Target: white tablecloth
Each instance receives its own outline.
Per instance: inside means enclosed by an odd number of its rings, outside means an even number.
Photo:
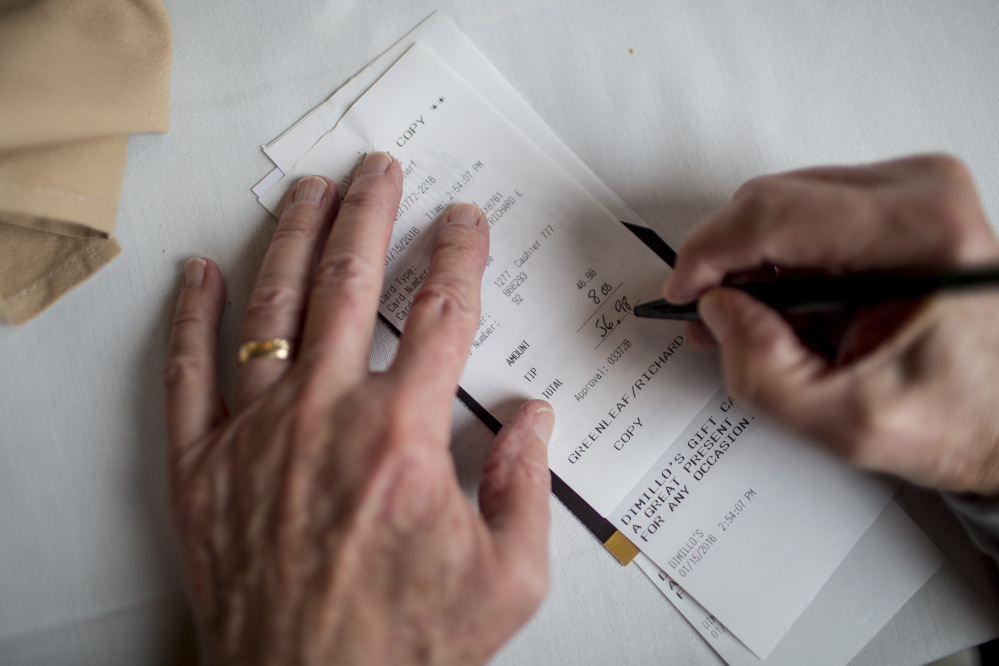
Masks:
[[[258,149],[438,7],[455,20],[571,147],[667,240],[677,245],[694,223],[752,175],[818,163],[858,163],[916,151],[943,150],[961,155],[975,173],[989,218],[999,222],[999,5],[993,2],[719,2],[572,2],[567,0],[318,2],[249,0],[239,3],[168,2],[175,38],[169,135],[133,137],[117,229],[124,254],[37,319],[20,328],[0,327],[0,663],[171,664],[186,621],[166,518],[161,374],[171,313],[185,258],[203,254],[217,259],[230,284],[222,335],[224,384],[232,386],[237,335],[250,288],[274,225],[248,190],[272,165]],[[635,567],[622,568],[556,500],[552,500],[552,590],[540,613],[500,654],[496,663],[717,663],[717,658]],[[903,502],[950,559],[857,658],[856,663],[913,665],[999,635],[999,587],[994,569],[984,563],[933,495],[909,490]],[[492,436],[466,409],[456,403],[453,447],[464,486],[472,492]],[[381,330],[372,355],[382,365],[394,347],[391,336]]]

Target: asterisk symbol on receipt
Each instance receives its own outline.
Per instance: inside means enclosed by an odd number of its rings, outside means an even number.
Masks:
[[[440,97],[438,101],[438,104],[440,104],[444,102],[445,101],[443,97]]]
[[[438,106],[436,103],[432,105],[432,110],[437,110]]]

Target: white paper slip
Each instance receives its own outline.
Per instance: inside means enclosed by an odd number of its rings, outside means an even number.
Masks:
[[[326,132],[332,129],[346,110],[409,48],[418,41],[428,46],[466,81],[474,82],[476,90],[503,116],[512,123],[574,179],[597,199],[619,220],[645,225],[638,217],[547,125],[528,103],[511,85],[488,59],[451,20],[439,12],[435,12],[341,87],[325,102],[316,108],[263,149],[279,168],[264,178],[254,192],[260,198],[276,185],[281,189],[262,204],[277,215],[273,202],[280,202],[297,179],[306,174],[296,171],[295,166]],[[282,171],[288,175],[282,179]]]
[[[436,44],[435,51],[442,57],[449,60],[458,54],[446,49],[456,33],[467,39],[444,15],[435,12],[341,86],[324,102],[316,107],[275,139],[262,148],[280,171],[287,172],[335,125],[350,106],[410,47],[418,41]]]
[[[889,502],[875,521],[832,575],[820,592],[766,659],[760,660],[689,594],[646,556],[640,554],[636,561],[640,567],[724,660],[731,666],[796,666],[807,663],[816,666],[837,666],[847,663],[860,651],[943,564],[944,556],[895,502]]]
[[[285,174],[278,168],[276,167],[262,179],[252,188],[252,192],[259,197],[263,196],[273,188]]]
[[[454,201],[475,202],[487,215],[491,231],[491,258],[484,277],[482,318],[460,386],[501,423],[527,398],[545,397],[559,414],[549,453],[551,468],[602,516],[616,518],[618,506],[650,488],[643,477],[663,474],[657,466],[669,446],[686,445],[688,427],[704,410],[718,410],[721,381],[715,355],[690,352],[683,343],[680,324],[636,319],[630,312],[636,303],[656,297],[669,269],[613,215],[424,45],[414,45],[294,167],[298,174],[323,174],[343,184],[363,153],[388,149],[404,166],[404,192],[386,262],[387,275],[379,312],[402,329],[414,295],[426,275],[434,220]],[[725,477],[742,493],[758,485],[754,508],[740,522],[760,528],[760,536],[743,527],[715,537],[708,556],[683,579],[686,586],[715,601],[704,604],[759,655],[765,655],[804,609],[887,502],[892,488],[878,480],[852,471],[760,421],[733,439],[725,459],[718,461],[717,446],[705,473],[682,488],[681,530],[666,520],[657,521],[649,555],[663,568],[688,540],[687,524],[713,525],[731,492],[707,481]],[[798,591],[749,608],[738,594],[723,594],[746,584],[741,572],[756,566],[768,577],[762,584],[795,586]],[[821,543],[828,552],[814,561],[794,556],[813,553],[792,531],[780,529],[786,520],[795,529],[807,520],[829,532]],[[774,483],[772,469],[787,464],[801,479],[789,484]],[[828,494],[810,503],[804,486],[849,499],[833,503]],[[273,190],[261,199],[269,208],[279,206],[281,194]]]
[[[881,511],[897,485],[861,474],[820,450],[746,412],[720,389],[611,514],[619,529],[761,658],[769,653]]]

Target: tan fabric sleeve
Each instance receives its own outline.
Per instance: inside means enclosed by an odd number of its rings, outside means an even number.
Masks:
[[[78,140],[0,153],[0,221],[36,229],[76,236],[109,236],[114,229],[118,199],[127,159],[127,136],[112,136]]]
[[[167,14],[160,0],[0,0],[0,123],[0,146],[7,149],[75,139],[147,132],[166,132],[168,128],[168,104],[171,39]]]
[[[112,236],[127,156],[128,134],[139,132],[165,132],[168,128],[168,105],[171,40],[168,17],[160,0],[0,0],[0,320],[18,324],[33,317],[117,255],[120,248]]]
[[[114,238],[83,238],[33,230],[17,226],[0,224],[0,276],[25,276],[23,280],[0,279],[0,319],[15,324],[23,323],[34,316],[66,292],[85,280],[116,256],[121,250]]]

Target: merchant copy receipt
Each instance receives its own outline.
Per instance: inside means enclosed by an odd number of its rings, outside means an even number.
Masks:
[[[379,313],[403,332],[413,298],[427,275],[435,223],[448,206],[461,202],[475,203],[485,212],[490,229],[490,254],[483,280],[481,318],[460,384],[470,397],[503,423],[526,398],[547,398],[558,418],[549,451],[549,465],[570,487],[625,535],[760,658],[769,653],[880,512],[892,494],[891,485],[857,473],[743,409],[724,392],[715,354],[691,352],[684,343],[681,324],[635,319],[634,305],[658,297],[669,268],[566,172],[543,153],[428,48],[418,42],[369,90],[295,167],[297,174],[323,174],[345,185],[361,155],[376,150],[389,151],[404,167],[404,191],[388,252]],[[277,211],[282,191],[277,188],[261,202]]]

